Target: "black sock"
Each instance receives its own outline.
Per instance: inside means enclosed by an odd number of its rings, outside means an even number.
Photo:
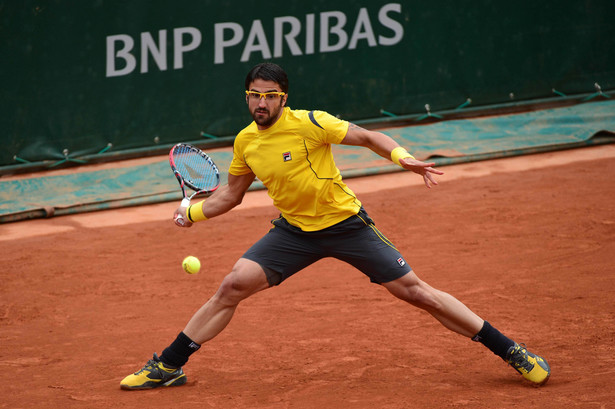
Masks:
[[[165,366],[177,368],[184,366],[192,354],[198,350],[201,346],[193,341],[181,331],[176,339],[162,352],[160,359]]]
[[[506,360],[506,356],[509,348],[514,346],[515,342],[510,339],[493,327],[486,321],[484,321],[484,325],[477,335],[475,335],[471,340],[481,343],[491,350],[494,354],[499,356],[504,360]]]

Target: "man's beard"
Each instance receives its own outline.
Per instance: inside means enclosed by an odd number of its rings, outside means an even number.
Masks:
[[[282,108],[281,102],[280,105],[273,115],[269,109],[256,108],[252,116],[256,124],[260,126],[268,127],[272,125],[277,119],[279,113]],[[269,114],[266,116],[259,116],[258,113],[264,113]]]

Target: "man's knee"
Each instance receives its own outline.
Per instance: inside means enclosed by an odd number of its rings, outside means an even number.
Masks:
[[[392,294],[398,298],[418,307],[429,310],[436,310],[440,308],[441,304],[438,299],[436,290],[421,280],[420,280],[412,271],[405,276],[384,285]]]
[[[219,299],[225,303],[231,304],[235,304],[255,293],[268,287],[268,283],[265,274],[258,264],[251,262],[246,263],[241,260],[235,264],[232,270],[224,279],[218,290],[217,295]]]

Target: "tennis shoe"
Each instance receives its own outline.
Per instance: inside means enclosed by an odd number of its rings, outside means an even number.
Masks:
[[[507,352],[507,363],[516,370],[527,380],[538,386],[545,384],[548,380],[551,372],[548,364],[545,359],[528,351],[525,345],[515,343]]]
[[[148,361],[142,369],[124,378],[120,383],[121,389],[128,390],[138,390],[151,389],[163,386],[179,386],[185,384],[187,380],[186,376],[181,368],[167,368],[161,361],[155,352],[152,359]]]

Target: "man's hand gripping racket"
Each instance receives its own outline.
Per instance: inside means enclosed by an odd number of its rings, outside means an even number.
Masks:
[[[196,147],[186,144],[181,143],[174,146],[169,153],[169,159],[170,165],[180,185],[183,196],[181,207],[186,208],[188,207],[192,198],[197,195],[202,194],[209,194],[215,191],[220,185],[220,175],[217,167],[212,159],[206,154]],[[189,221],[184,218],[182,214],[176,214],[174,218],[175,223],[180,226],[186,226]],[[186,188],[187,187],[194,191],[190,196],[187,195]]]

